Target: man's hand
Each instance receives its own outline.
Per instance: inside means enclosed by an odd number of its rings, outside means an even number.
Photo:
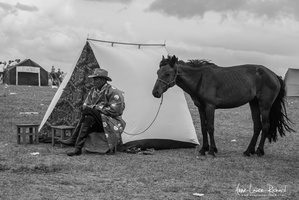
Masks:
[[[83,110],[85,110],[87,108],[95,108],[95,105],[83,105]]]

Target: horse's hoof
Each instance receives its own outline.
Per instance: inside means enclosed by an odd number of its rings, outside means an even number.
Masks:
[[[213,158],[215,157],[215,153],[213,152],[208,152],[207,156]]]
[[[242,154],[245,156],[249,157],[250,155],[254,155],[255,153],[254,149],[253,151],[251,150],[247,150]]]
[[[214,151],[216,153],[218,153],[218,150],[215,146]]]
[[[205,158],[205,151],[201,151],[195,150],[196,159],[197,158]]]
[[[208,157],[201,155],[197,155],[196,158],[200,160],[204,160]]]
[[[250,153],[246,151],[242,153],[244,154],[243,155],[247,157],[250,157]]]
[[[260,157],[264,155],[264,150],[258,149],[257,150],[255,153]]]
[[[207,158],[212,159],[216,158],[215,157],[215,155],[209,154],[207,154]]]
[[[200,150],[199,153],[200,156],[205,156],[205,151],[204,150]]]

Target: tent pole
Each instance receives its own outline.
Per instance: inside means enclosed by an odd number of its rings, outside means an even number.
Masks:
[[[117,42],[111,41],[99,40],[95,39],[87,38],[87,41],[93,41],[107,43],[111,43],[112,48],[114,45],[114,44],[129,45],[133,45],[138,46],[139,49],[142,46],[166,46],[165,42],[164,44],[147,44],[133,43]]]

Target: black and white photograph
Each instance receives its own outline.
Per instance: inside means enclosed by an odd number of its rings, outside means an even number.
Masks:
[[[0,200],[147,200],[297,200],[299,195],[299,1],[293,0],[50,0],[0,0]]]

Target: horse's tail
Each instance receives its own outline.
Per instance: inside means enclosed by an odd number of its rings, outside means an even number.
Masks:
[[[295,131],[288,125],[292,123],[290,119],[288,117],[286,112],[285,103],[285,94],[286,96],[285,86],[284,82],[281,77],[277,76],[281,85],[279,93],[274,102],[270,110],[269,117],[269,121],[270,125],[268,135],[269,142],[271,143],[272,139],[275,143],[277,140],[277,132],[279,133],[282,138],[284,136],[286,131],[289,132]]]

